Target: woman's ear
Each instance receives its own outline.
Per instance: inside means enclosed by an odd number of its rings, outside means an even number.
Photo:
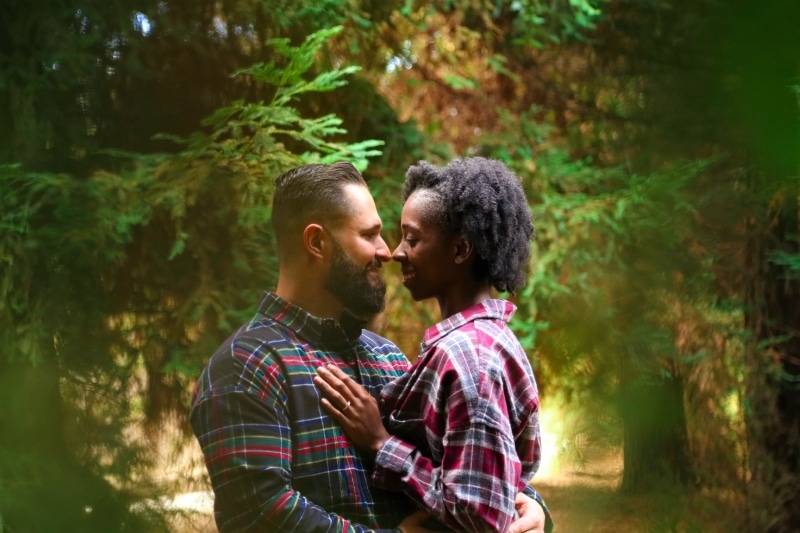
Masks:
[[[455,240],[455,255],[454,259],[456,264],[459,265],[463,264],[471,260],[474,255],[474,244],[463,236],[458,236]]]
[[[312,223],[305,227],[303,234],[303,243],[305,251],[314,257],[319,259],[323,259],[327,251],[327,233],[324,227],[318,224],[314,224]]]

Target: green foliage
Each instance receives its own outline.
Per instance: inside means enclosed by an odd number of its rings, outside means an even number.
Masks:
[[[543,48],[547,42],[559,43],[566,39],[584,39],[588,29],[592,30],[602,15],[601,6],[605,0],[599,0],[592,2],[588,0],[569,0],[569,2],[554,2],[539,0],[513,0],[509,5],[509,9],[514,15],[514,44]]]
[[[554,2],[547,0],[517,0],[488,2],[483,0],[455,0],[442,2],[441,8],[435,4],[428,9],[434,10],[439,9],[445,12],[452,11],[463,13],[468,22],[471,18],[480,19],[489,27],[507,17],[511,20],[509,40],[514,46],[531,46],[542,49],[549,44],[558,44],[571,39],[583,40],[602,18],[605,0],[574,0]],[[411,13],[408,8],[403,13]]]
[[[562,402],[567,406],[565,452],[584,460],[595,444],[612,447],[654,428],[652,415],[682,404],[696,483],[737,499],[745,485],[762,490],[765,515],[798,492],[791,483],[777,499],[759,465],[781,465],[764,434],[784,435],[752,421],[775,411],[777,395],[797,390],[791,366],[793,292],[800,270],[797,252],[797,54],[792,3],[637,2],[506,0],[263,2],[201,2],[13,3],[1,28],[10,52],[0,58],[0,305],[0,338],[6,347],[0,369],[0,417],[0,514],[6,529],[46,530],[47,520],[68,517],[82,530],[157,529],[165,524],[132,523],[120,508],[165,489],[143,483],[149,446],[123,439],[123,430],[170,412],[184,415],[192,380],[210,351],[253,309],[254,288],[274,285],[276,254],[268,226],[272,178],[284,169],[305,162],[349,159],[364,171],[376,198],[390,246],[396,242],[402,178],[408,165],[422,159],[443,162],[458,152],[503,158],[523,179],[535,214],[537,233],[528,286],[516,298],[519,310],[512,325],[534,360],[546,407]],[[414,357],[422,328],[438,318],[434,305],[411,302],[388,265],[389,307],[381,329]],[[90,499],[116,517],[107,522],[82,511]],[[650,470],[667,455],[656,443],[648,448]],[[662,394],[667,384],[683,387],[683,403]],[[677,527],[671,517],[655,526]]]
[[[714,297],[708,294],[716,279],[703,263],[710,259],[697,254],[691,243],[702,237],[696,220],[705,203],[695,192],[712,167],[712,161],[677,162],[648,174],[633,173],[628,166],[600,167],[590,159],[574,160],[552,136],[550,128],[538,121],[539,109],[533,108],[519,117],[503,114],[503,132],[485,137],[482,152],[505,161],[522,179],[533,206],[536,234],[528,284],[517,297],[518,311],[512,324],[526,348],[535,354],[538,378],[547,384],[546,400],[562,405],[570,415],[564,422],[563,454],[580,460],[584,453],[572,444],[579,438],[596,446],[620,446],[624,432],[640,430],[654,432],[680,432],[686,428],[678,413],[684,409],[681,397],[659,396],[658,391],[678,383],[699,399],[715,393],[707,387],[707,375],[713,374],[718,383],[740,384],[742,348],[733,341],[741,330],[736,324],[738,308],[712,313]],[[706,400],[690,403],[689,430],[699,429],[710,419],[733,428],[739,419],[720,410],[706,411]],[[735,429],[716,440],[697,435],[704,448],[713,449],[719,464],[723,453],[729,455],[731,471],[741,456],[727,451],[737,435]],[[716,332],[716,342],[698,331]],[[645,467],[656,473],[655,462]],[[729,358],[730,365],[723,364],[723,354]]]
[[[339,118],[332,114],[316,118],[302,117],[297,109],[291,106],[300,95],[331,91],[347,83],[344,78],[358,71],[358,67],[352,66],[320,73],[307,82],[305,78],[323,44],[333,36],[341,32],[341,26],[315,32],[298,47],[290,46],[287,38],[267,41],[286,62],[280,65],[275,61],[260,63],[238,71],[233,75],[255,84],[263,90],[273,91],[273,97],[268,104],[238,100],[229,105],[221,107],[202,123],[212,129],[211,135],[198,133],[185,142],[189,150],[182,155],[188,159],[219,159],[227,170],[246,173],[263,172],[268,175],[300,163],[351,160],[362,172],[366,167],[368,158],[380,155],[381,141],[369,140],[347,144],[329,140],[333,136],[346,133]],[[299,157],[284,148],[287,141],[293,147],[308,147]]]
[[[787,252],[782,250],[777,250],[770,252],[769,257],[771,262],[777,265],[786,267],[789,273],[793,276],[800,276],[800,254]]]
[[[471,80],[455,74],[447,73],[444,77],[444,82],[451,87],[456,90],[467,89],[474,89],[478,88],[477,83],[473,80]]]
[[[33,476],[21,476],[7,461],[0,461],[0,476],[10,492],[25,495],[20,499],[0,499],[0,512],[10,526],[40,529],[28,504],[43,487],[62,490],[62,484],[92,485],[90,492],[63,499],[64,513],[80,512],[93,497],[104,494],[115,501],[128,501],[159,489],[137,480],[137,471],[146,464],[140,443],[122,436],[143,419],[152,423],[168,412],[185,413],[187,394],[203,360],[255,304],[254,287],[274,285],[277,268],[274,241],[268,229],[272,178],[285,169],[310,161],[350,160],[364,169],[368,158],[378,154],[379,141],[344,143],[331,139],[344,133],[340,119],[331,114],[318,118],[304,116],[294,107],[299,97],[340,88],[355,68],[334,69],[306,78],[323,44],[342,29],[336,27],[310,36],[297,48],[284,41],[272,41],[284,63],[259,64],[236,73],[237,82],[252,84],[256,93],[272,95],[268,104],[240,100],[222,107],[203,123],[209,129],[187,137],[160,136],[185,147],[175,154],[105,151],[115,164],[84,179],[62,173],[30,172],[18,164],[0,166],[0,323],[6,354],[0,362],[4,380],[49,370],[52,380],[23,381],[36,387],[3,386],[3,405],[39,395],[54,400],[24,414],[37,420],[34,432],[17,412],[0,417],[0,452],[19,453],[44,431],[58,452],[29,448],[30,464],[42,465]],[[115,517],[100,530],[119,530],[129,511],[115,503]],[[112,509],[103,499],[94,517]],[[53,461],[67,461],[69,468],[55,469]],[[137,400],[137,390],[144,387],[142,401]],[[66,514],[44,520],[64,520]]]

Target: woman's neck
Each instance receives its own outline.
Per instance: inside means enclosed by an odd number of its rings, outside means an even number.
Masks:
[[[441,315],[442,320],[461,312],[475,305],[492,297],[491,290],[491,286],[488,282],[478,283],[466,288],[463,284],[449,294],[438,298]]]

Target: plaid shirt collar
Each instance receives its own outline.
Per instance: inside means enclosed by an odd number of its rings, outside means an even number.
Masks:
[[[442,338],[467,323],[479,319],[498,319],[508,322],[511,318],[516,310],[516,306],[510,302],[502,299],[487,299],[447,318],[426,330],[421,345],[421,352],[425,352]]]
[[[345,309],[338,321],[331,318],[319,318],[271,292],[265,292],[258,309],[259,313],[272,319],[284,325],[310,344],[328,348],[335,348],[353,345],[358,340],[367,321],[357,317]]]

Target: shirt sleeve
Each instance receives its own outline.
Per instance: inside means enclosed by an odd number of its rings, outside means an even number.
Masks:
[[[269,399],[279,394],[259,395],[233,386],[211,389],[194,406],[191,413],[191,423],[202,449],[215,494],[215,517],[220,533],[248,531],[301,531],[310,533],[336,531],[357,533],[375,531],[349,521],[343,517],[326,511],[292,488],[292,452],[290,424],[278,402],[270,403]]]
[[[545,515],[545,533],[552,533],[554,526],[553,520],[549,510],[542,496],[530,485],[526,485],[522,492],[526,495],[539,503],[543,508]]]
[[[474,402],[475,390],[464,386],[452,373],[441,378],[448,393],[438,392],[437,396],[445,399],[435,414],[445,423],[442,444],[442,464],[436,464],[412,444],[395,437],[390,437],[377,455],[373,482],[376,486],[403,491],[451,528],[462,531],[506,531],[516,516],[515,496],[523,487],[520,483],[521,465],[510,432],[504,427],[502,413],[497,406],[506,404],[498,387],[488,387],[491,395],[478,399],[478,406],[466,407],[470,402]]]

